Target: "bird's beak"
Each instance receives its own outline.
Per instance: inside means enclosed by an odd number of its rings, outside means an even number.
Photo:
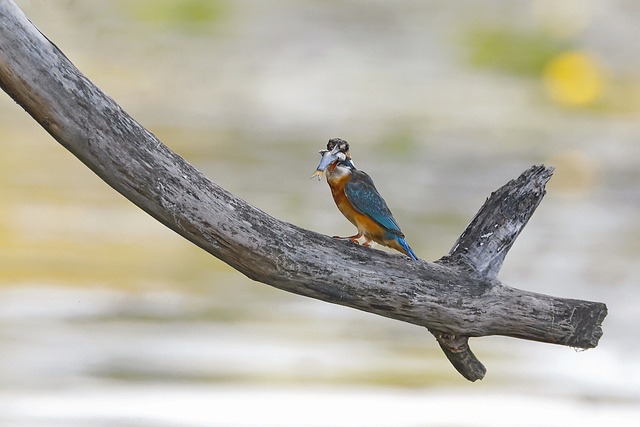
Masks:
[[[326,168],[330,165],[338,160],[339,147],[335,147],[332,151],[325,150],[321,150],[320,153],[322,156],[321,160],[317,167],[315,171],[310,178],[318,177],[318,180],[320,180]]]

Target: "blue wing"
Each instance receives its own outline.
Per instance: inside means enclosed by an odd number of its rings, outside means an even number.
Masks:
[[[377,191],[371,178],[364,172],[357,170],[352,173],[351,180],[347,183],[344,191],[347,198],[354,208],[361,213],[368,216],[392,233],[402,235],[400,228],[395,220],[386,203]]]

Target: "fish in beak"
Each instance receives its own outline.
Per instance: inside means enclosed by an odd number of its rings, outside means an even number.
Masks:
[[[345,154],[340,151],[340,146],[336,145],[332,150],[326,150],[324,149],[319,152],[322,157],[320,162],[317,167],[315,171],[310,178],[316,177],[320,180],[326,168],[332,164],[338,161],[344,160],[346,158]]]

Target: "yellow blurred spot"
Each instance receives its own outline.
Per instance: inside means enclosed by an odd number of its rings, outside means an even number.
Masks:
[[[594,59],[582,52],[566,52],[554,58],[546,67],[544,71],[544,83],[549,94],[555,102],[568,106],[585,106],[597,102],[603,94],[605,77]]]

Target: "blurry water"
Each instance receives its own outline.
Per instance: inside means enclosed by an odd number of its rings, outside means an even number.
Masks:
[[[164,142],[228,190],[278,218],[330,235],[353,232],[332,203],[326,183],[308,180],[326,140],[337,135],[350,141],[357,166],[371,174],[419,256],[434,260],[445,254],[489,193],[530,166],[542,162],[558,167],[545,199],[506,260],[500,278],[512,286],[555,295],[606,302],[609,309],[600,346],[587,352],[499,337],[472,340],[473,349],[489,370],[482,383],[468,383],[453,370],[425,329],[291,295],[251,281],[166,230],[97,179],[4,96],[0,98],[0,420],[2,426],[389,426],[500,426],[633,425],[640,415],[640,356],[638,322],[640,241],[639,138],[640,93],[637,46],[639,9],[628,2],[577,2],[571,12],[556,8],[553,2],[292,2],[165,1],[20,3],[29,17],[92,79]],[[547,61],[564,48],[598,57],[607,91],[590,105],[561,105],[548,94],[536,59]],[[504,63],[488,60],[497,50],[499,58],[543,52],[529,60]],[[496,33],[514,44],[485,43],[483,37]]]

